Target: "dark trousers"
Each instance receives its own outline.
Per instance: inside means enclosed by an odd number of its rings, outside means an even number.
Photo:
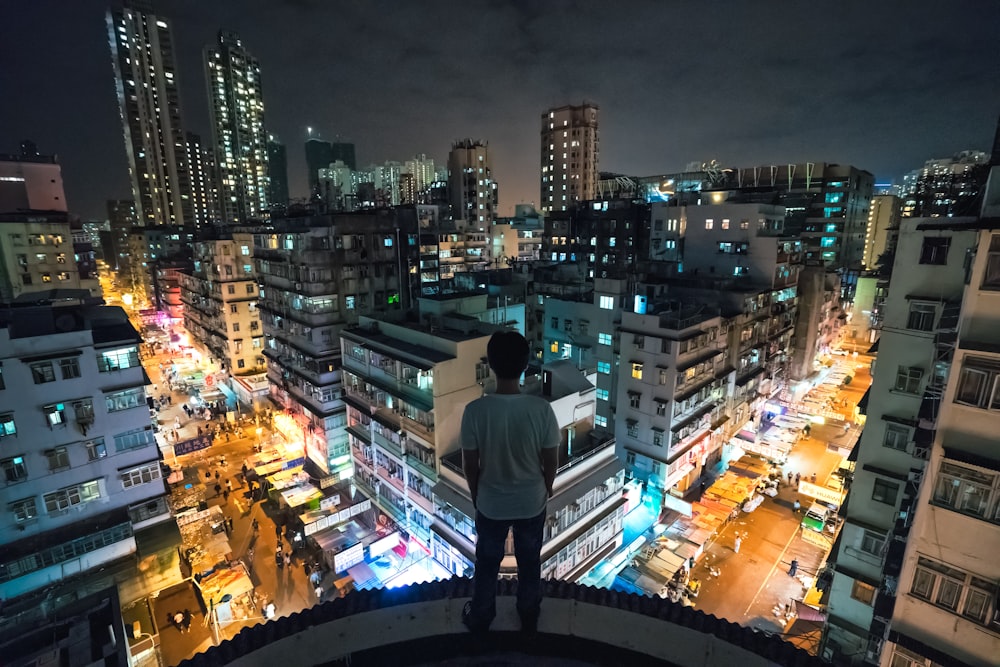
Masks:
[[[494,617],[497,579],[509,529],[513,530],[515,553],[518,575],[517,598],[517,610],[522,617],[539,614],[541,599],[541,560],[540,556],[546,512],[544,510],[535,517],[524,519],[494,520],[477,511],[476,518],[477,541],[476,546],[476,561],[471,615],[478,622],[488,624]]]

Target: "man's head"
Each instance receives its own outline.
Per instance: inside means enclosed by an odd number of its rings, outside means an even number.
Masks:
[[[495,332],[489,342],[487,348],[488,363],[498,379],[519,379],[527,366],[529,355],[529,346],[527,341],[520,333],[511,330]]]

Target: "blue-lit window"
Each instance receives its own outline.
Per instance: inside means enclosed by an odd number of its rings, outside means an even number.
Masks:
[[[832,261],[836,259],[836,252],[831,251],[827,251],[822,253],[822,259],[828,261]]]
[[[834,247],[836,244],[836,237],[821,237],[821,247],[825,248]]]
[[[595,415],[595,425],[602,427],[607,427],[607,418],[603,416],[599,415]]]
[[[610,346],[612,342],[612,338],[611,334],[607,333],[599,333],[598,340],[599,344],[604,345],[608,345]]]
[[[596,392],[597,399],[606,401],[609,400],[609,391],[605,389],[597,389]]]
[[[832,233],[837,231],[837,223],[827,223],[824,228],[824,231],[828,233]]]
[[[829,218],[834,217],[844,217],[844,211],[843,207],[839,206],[834,206],[832,207],[824,207],[824,212],[823,217]]]
[[[605,374],[610,374],[611,370],[611,365],[609,362],[599,361],[597,365],[598,372]]]
[[[844,196],[844,192],[828,192],[825,196],[825,202],[831,204],[842,203]]]

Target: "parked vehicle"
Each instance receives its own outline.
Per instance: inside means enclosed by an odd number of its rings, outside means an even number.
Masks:
[[[830,515],[830,509],[826,506],[815,501],[806,512],[801,523],[804,529],[808,529],[817,532],[823,532]]]

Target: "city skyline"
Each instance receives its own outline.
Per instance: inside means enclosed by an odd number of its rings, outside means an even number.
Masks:
[[[237,31],[265,69],[264,92],[269,131],[288,146],[290,196],[306,196],[304,145],[310,126],[327,139],[345,136],[356,144],[360,165],[425,154],[443,163],[451,142],[470,135],[489,142],[501,196],[499,214],[509,215],[517,202],[538,202],[538,117],[547,108],[586,101],[601,106],[601,170],[640,176],[682,170],[689,162],[716,159],[724,166],[821,161],[855,165],[874,173],[879,181],[897,180],[929,159],[968,149],[989,150],[1000,98],[995,82],[996,56],[980,54],[1000,16],[997,5],[967,2],[942,7],[929,3],[847,4],[817,20],[790,12],[762,13],[738,6],[723,21],[691,2],[665,9],[658,3],[634,2],[615,15],[569,6],[480,3],[379,7],[293,2],[236,10],[235,4],[160,0],[154,9],[171,21],[185,130],[211,137],[201,54],[220,29]],[[43,152],[57,153],[63,166],[70,211],[85,218],[104,218],[105,200],[129,196],[127,159],[122,143],[104,18],[109,2],[90,0],[69,5],[44,1],[17,8],[3,29],[7,60],[20,65],[0,73],[0,86],[20,101],[0,109],[6,151],[26,137],[35,140]],[[494,44],[495,48],[469,49],[469,43]],[[961,40],[943,40],[941,35],[963,35]]]

